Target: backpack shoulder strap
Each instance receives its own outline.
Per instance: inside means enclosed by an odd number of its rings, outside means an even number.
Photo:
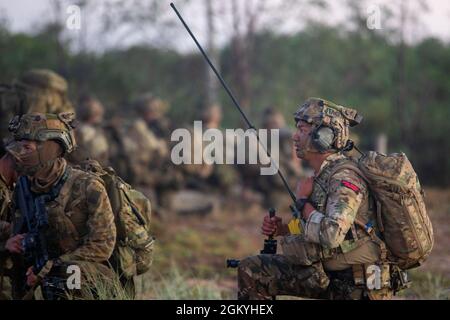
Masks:
[[[119,186],[120,182],[114,174],[106,173],[100,176],[104,183],[112,209],[117,230],[117,241],[124,241],[126,238],[126,229],[124,223],[121,218],[120,215],[124,205],[123,199],[121,195],[121,191]]]
[[[350,159],[346,159],[346,160],[340,162],[334,166],[328,178],[330,180],[332,176],[338,172],[339,171],[344,169],[348,169],[353,171],[356,172],[369,186],[369,181],[361,170],[356,162]]]

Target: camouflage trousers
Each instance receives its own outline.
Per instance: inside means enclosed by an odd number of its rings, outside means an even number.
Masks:
[[[309,266],[300,265],[291,257],[283,255],[272,255],[263,254],[249,257],[241,261],[238,270],[238,299],[243,300],[265,300],[277,295],[288,295],[312,298],[320,298],[326,293],[329,283],[329,279],[324,270],[321,262],[316,263]]]

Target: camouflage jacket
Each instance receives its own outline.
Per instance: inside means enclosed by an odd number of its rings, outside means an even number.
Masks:
[[[103,166],[109,166],[109,144],[105,133],[102,127],[98,126],[95,126],[88,124],[83,123],[75,130],[77,144],[77,148],[67,157],[70,162],[77,164],[87,159],[92,159],[96,160]]]
[[[332,249],[337,248],[341,249],[341,253],[349,252],[359,245],[363,239],[368,239],[367,235],[363,229],[354,225],[355,218],[365,224],[369,222],[375,223],[374,205],[369,193],[368,187],[366,183],[355,171],[345,168],[335,170],[336,166],[350,160],[345,155],[339,154],[331,154],[323,163],[319,171],[314,180],[313,191],[309,199],[315,209],[306,222],[305,227],[305,237],[307,241],[319,244],[323,249]]]
[[[67,165],[68,177],[56,199],[47,203],[47,210],[49,227],[47,233],[47,248],[51,259],[58,258],[63,261],[77,261],[104,262],[109,259],[115,246],[116,230],[113,212],[103,182],[96,176],[90,173],[73,168]],[[15,222],[20,216],[20,210],[15,210]]]
[[[4,250],[4,246],[6,241],[10,235],[10,224],[8,220],[9,216],[8,211],[10,207],[11,197],[12,192],[8,187],[2,175],[0,173],[0,252]]]
[[[166,142],[158,137],[150,130],[142,119],[138,119],[132,123],[123,138],[124,146],[123,144],[124,150],[121,151],[127,156],[127,160],[131,163],[129,172],[131,170],[133,179],[131,178],[132,184],[152,186],[158,181],[160,177],[159,172],[161,168],[161,164],[166,160],[169,155],[168,146]]]

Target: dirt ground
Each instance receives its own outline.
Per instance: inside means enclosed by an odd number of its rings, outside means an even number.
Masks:
[[[428,259],[423,265],[423,269],[432,272],[436,272],[450,279],[450,201],[450,190],[430,189],[426,191],[426,203],[428,212],[432,221],[435,239],[435,244],[433,250]]]

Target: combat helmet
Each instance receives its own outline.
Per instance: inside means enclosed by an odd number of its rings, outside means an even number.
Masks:
[[[40,141],[55,140],[61,145],[65,153],[71,153],[76,147],[76,142],[73,130],[75,126],[73,112],[65,112],[67,113],[53,114],[30,113],[20,116],[16,116],[9,122],[9,131],[12,133],[14,140],[29,140]]]
[[[294,114],[294,118],[296,122],[300,121],[304,121],[312,125],[313,129],[311,135],[311,144],[321,153],[333,150],[344,150],[351,142],[349,139],[349,127],[357,126],[362,120],[362,116],[354,109],[336,104],[330,101],[320,98],[311,97],[306,100],[298,109]]]
[[[68,86],[67,81],[62,77],[56,73],[50,70],[46,69],[31,69],[23,74],[14,84],[18,87],[26,88],[33,87],[43,89],[48,89],[56,91],[63,93],[67,92]]]
[[[14,89],[20,98],[24,109],[25,109],[24,113],[38,112],[43,113],[52,113],[69,112],[73,111],[73,107],[69,100],[67,95],[68,87],[68,83],[63,77],[52,71],[47,69],[32,69],[26,72],[12,83]]]

